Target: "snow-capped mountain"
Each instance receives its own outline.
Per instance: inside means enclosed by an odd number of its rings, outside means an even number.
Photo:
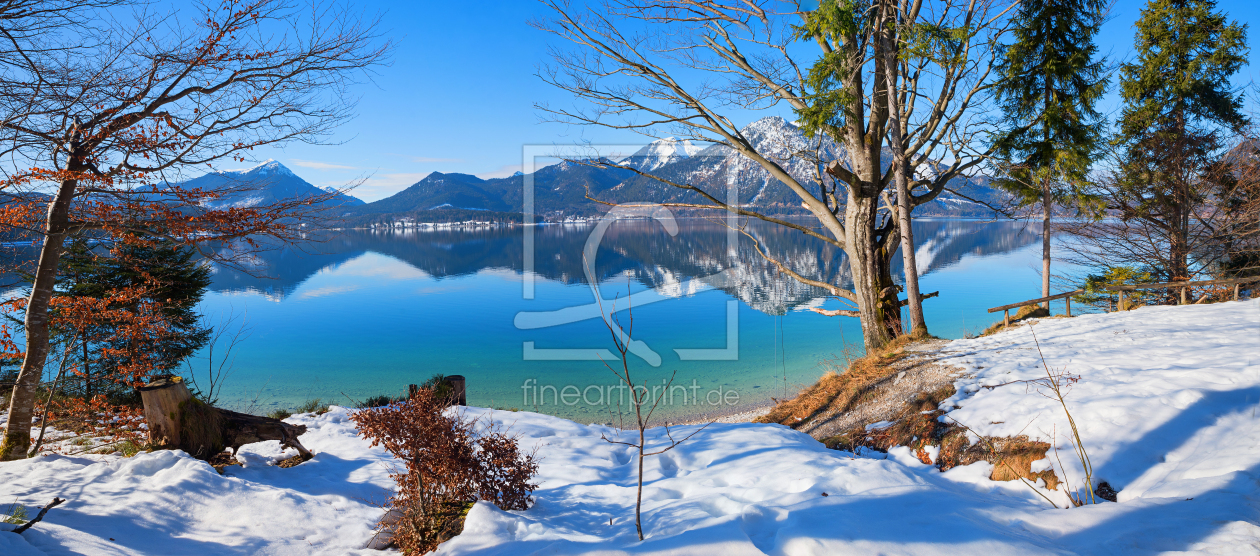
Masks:
[[[663,139],[656,140],[627,157],[619,161],[619,163],[646,172],[653,171],[665,166],[691,157],[704,150],[689,140],[680,140],[673,137]]]
[[[183,187],[222,192],[222,196],[206,203],[207,208],[252,207],[269,205],[283,199],[321,196],[337,190],[326,188],[322,189],[308,183],[278,161],[268,160],[250,168],[218,171],[202,175],[183,183]],[[352,207],[364,205],[363,201],[339,192],[335,198],[325,202],[334,207]]]
[[[759,164],[726,145],[702,146],[673,137],[654,141],[619,162],[676,183],[694,185],[727,201],[733,193],[734,202],[784,214],[801,212],[800,198]],[[595,214],[600,206],[588,199],[587,195],[609,202],[667,202],[707,204],[700,195],[626,170],[604,169],[566,161],[537,170],[532,177],[535,213]],[[469,175],[434,173],[400,193],[351,211],[375,222],[391,214],[421,212],[444,208],[519,214],[523,210],[525,175],[519,173],[506,178],[484,179]],[[821,163],[845,159],[843,149],[824,136],[808,138],[798,126],[776,115],[750,123],[739,131],[755,148],[811,190],[816,189]],[[939,198],[917,210],[916,214],[943,216],[990,216],[988,208],[945,192]],[[969,190],[969,196],[986,199],[995,193],[981,182],[957,178],[956,187]],[[883,156],[885,168],[892,161],[891,152]]]
[[[799,198],[760,165],[729,147],[722,145],[712,145],[686,158],[658,168],[655,174],[675,182],[696,185],[712,193],[726,196],[733,189],[739,203],[763,207],[780,206],[800,206]],[[833,160],[840,152],[832,142],[820,138],[809,140],[798,127],[776,116],[759,119],[739,130],[759,152],[782,167],[791,175],[803,183],[815,183],[816,159]],[[643,177],[637,177],[617,188],[623,200],[666,200],[680,202],[702,202],[698,195]]]

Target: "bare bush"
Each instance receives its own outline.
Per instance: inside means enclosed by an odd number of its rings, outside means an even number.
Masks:
[[[458,410],[451,408],[431,389],[421,388],[409,398],[383,407],[364,409],[351,414],[351,419],[373,446],[381,445],[404,464],[391,474],[398,488],[387,504],[391,511],[379,524],[405,554],[425,554],[462,531],[462,516],[478,498],[492,503],[504,510],[526,510],[538,485],[530,483],[537,471],[537,462],[533,454],[522,454],[517,439],[489,422],[477,430],[477,420],[466,420]]]

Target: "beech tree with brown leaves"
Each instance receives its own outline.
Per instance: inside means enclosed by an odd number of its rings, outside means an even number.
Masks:
[[[0,223],[26,232],[42,244],[26,309],[24,358],[10,402],[9,417],[0,450],[0,460],[19,459],[27,454],[35,397],[49,352],[49,317],[59,260],[67,237],[91,232],[124,241],[144,242],[159,239],[201,247],[205,256],[228,264],[264,244],[286,244],[303,239],[302,226],[318,218],[322,203],[335,195],[285,199],[266,206],[243,207],[214,201],[251,188],[247,182],[214,192],[178,186],[179,182],[224,160],[244,161],[252,148],[294,141],[317,142],[352,115],[353,101],[346,88],[384,60],[390,45],[378,38],[375,20],[365,20],[348,6],[316,3],[299,7],[284,0],[214,0],[161,15],[142,6],[128,23],[63,27],[53,46],[15,40],[9,66],[0,76],[0,150],[7,162],[0,190],[9,195]]]

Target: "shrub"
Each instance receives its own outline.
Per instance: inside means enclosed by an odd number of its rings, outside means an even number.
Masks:
[[[1115,292],[1105,290],[1106,287],[1149,283],[1154,281],[1150,272],[1130,266],[1109,267],[1101,274],[1091,274],[1086,277],[1084,287],[1085,293],[1072,298],[1074,302],[1089,305],[1106,310],[1127,310],[1157,302],[1158,296],[1149,290],[1137,290],[1125,292],[1125,307],[1115,307],[1114,302],[1117,297]]]
[[[142,408],[114,403],[104,395],[99,395],[87,400],[59,395],[48,396],[47,392],[40,392],[36,408],[40,426],[47,425],[58,430],[88,436],[103,444],[114,444],[126,442],[142,445],[147,441],[147,432],[141,427],[145,422]],[[37,435],[33,443],[30,455],[42,452],[61,452],[68,447],[44,444],[41,436]]]
[[[476,422],[464,420],[457,410],[448,410],[444,400],[430,388],[421,388],[411,398],[384,406],[356,411],[351,416],[361,435],[371,441],[372,446],[381,445],[404,465],[390,474],[398,488],[386,504],[392,509],[378,525],[392,534],[393,541],[406,554],[425,554],[461,531],[463,515],[476,499],[486,500],[505,510],[522,510],[527,508],[536,485],[529,482],[538,470],[534,455],[521,453],[516,439],[488,422],[480,434],[474,431]]]
[[[423,383],[419,385],[419,389],[426,389],[432,392],[437,399],[447,406],[454,405],[454,390],[452,385],[443,374],[435,374]]]
[[[290,417],[295,414],[310,413],[321,415],[329,410],[329,404],[324,404],[321,399],[318,398],[309,400],[290,409],[280,408],[275,409],[265,415],[269,418],[282,420]]]
[[[356,404],[356,408],[360,409],[364,409],[380,407],[405,400],[406,396],[402,396],[392,397],[388,395],[379,395],[370,397],[363,401]]]
[[[329,410],[329,404],[323,404],[321,399],[317,398],[316,399],[308,400],[294,409],[294,413],[313,413],[321,415]]]

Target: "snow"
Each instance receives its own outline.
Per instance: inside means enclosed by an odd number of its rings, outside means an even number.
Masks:
[[[646,172],[656,170],[667,165],[693,156],[701,151],[702,147],[696,146],[691,140],[681,140],[671,137],[655,140],[619,162]]]
[[[274,159],[268,159],[250,168],[224,170],[217,172],[221,174],[232,174],[261,176],[276,175],[297,177],[290,169]]]
[[[442,555],[592,554],[710,555],[943,554],[1046,554],[1187,552],[1254,555],[1260,549],[1259,422],[1255,413],[1260,403],[1260,300],[1200,306],[1146,308],[1126,313],[1042,320],[1034,326],[1049,365],[1082,377],[1067,399],[1100,479],[1119,489],[1119,502],[1057,510],[1022,483],[989,481],[991,465],[983,462],[942,472],[920,462],[907,448],[857,454],[830,450],[803,434],[775,424],[714,424],[677,448],[644,461],[643,542],[637,541],[633,521],[636,462],[633,449],[600,439],[616,430],[530,413],[467,408],[468,416],[490,416],[520,435],[522,445],[542,458],[534,507],[510,513],[480,502],[469,512],[463,533],[437,550]],[[316,459],[285,470],[272,464],[283,455],[274,441],[243,447],[244,467],[229,466],[226,477],[180,452],[156,452],[134,456],[50,457],[0,464],[1,503],[43,504],[57,494],[70,500],[22,536],[0,531],[0,554],[370,554],[364,547],[389,485],[389,457],[356,437],[343,407],[326,414],[293,416],[311,429],[302,439]],[[1074,481],[1061,410],[1024,382],[1044,373],[1026,327],[988,337],[950,343],[951,362],[967,369],[950,415],[983,434],[1026,434],[1056,443]],[[664,431],[649,431],[649,445],[662,446]],[[1034,468],[1059,468],[1059,461],[1041,460]],[[1062,503],[1062,492],[1039,490]],[[678,426],[675,436],[695,429]]]
[[[1260,395],[1260,300],[1209,305],[1148,307],[1125,313],[1083,315],[1070,319],[1043,319],[1035,325],[988,337],[952,342],[947,349],[957,352],[957,364],[979,370],[973,377],[960,381],[958,399],[945,401],[962,406],[949,415],[984,435],[1004,436],[1022,433],[1058,446],[1069,477],[1083,477],[1066,436],[1068,423],[1057,401],[1030,393],[1026,381],[1045,376],[1032,334],[1035,330],[1049,367],[1082,377],[1066,398],[1095,469],[1096,480],[1112,483],[1122,502],[1154,498],[1188,498],[1204,492],[1255,480],[1260,462],[1260,428],[1256,413]],[[984,386],[1009,384],[988,390]],[[1065,475],[1055,462],[1058,476]]]

